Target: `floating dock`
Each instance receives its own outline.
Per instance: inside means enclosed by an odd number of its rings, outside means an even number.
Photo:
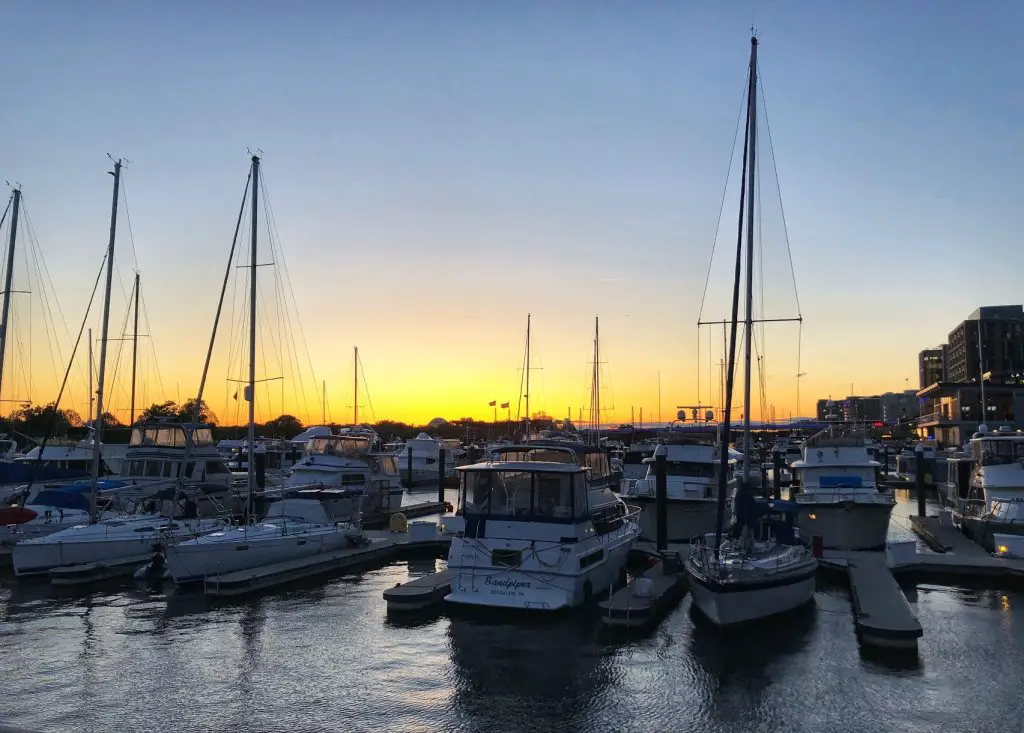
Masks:
[[[643,573],[632,578],[625,586],[614,593],[606,600],[598,603],[603,623],[607,626],[620,629],[636,629],[650,626],[680,601],[688,588],[684,558],[678,553],[664,553],[659,561]]]
[[[900,649],[914,649],[923,633],[923,629],[888,567],[884,555],[862,553],[863,556],[847,562],[858,636],[864,645]]]
[[[152,552],[147,554],[117,559],[109,561],[53,568],[46,574],[51,584],[57,586],[75,586],[101,582],[106,580],[133,575],[138,568],[152,561]]]
[[[364,545],[346,547],[332,552],[209,577],[203,582],[204,594],[214,597],[227,597],[243,595],[286,583],[340,570],[389,561],[401,555],[416,552],[439,553],[451,543],[451,536],[435,532],[430,538],[411,538],[408,533],[393,533],[378,531],[365,533],[369,541]]]
[[[407,519],[435,515],[444,515],[446,510],[445,502],[436,501],[426,501],[413,504],[402,506],[397,513],[403,514]],[[363,519],[363,526],[368,529],[386,527],[390,521],[391,514],[384,516],[376,517],[372,519]]]
[[[980,576],[999,577],[1018,583],[1024,580],[1024,560],[993,555],[953,526],[944,522],[937,517],[911,517],[912,528],[935,553],[917,553],[915,564],[894,568],[895,572],[905,571],[925,575],[943,577],[951,580],[976,579]]]
[[[423,610],[441,602],[450,591],[452,579],[455,575],[455,570],[445,570],[404,583],[401,583],[383,592],[383,597],[387,604],[387,612],[409,612]]]

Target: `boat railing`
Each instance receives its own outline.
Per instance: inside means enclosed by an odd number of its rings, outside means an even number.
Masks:
[[[820,502],[836,502],[873,503],[886,504],[895,502],[894,488],[889,487],[880,487],[868,486],[858,489],[809,486],[804,484],[796,497],[797,503],[805,502],[809,503]]]
[[[791,551],[778,554],[769,563],[761,562],[755,564],[733,544],[733,540],[725,539],[719,548],[712,547],[707,544],[715,535],[710,533],[708,538],[696,537],[691,540],[688,561],[694,564],[703,575],[716,578],[734,577],[740,574],[760,574],[777,571],[793,562],[795,552],[800,551],[800,545],[791,545]],[[768,541],[754,543],[766,549],[779,546],[775,538],[770,536]]]

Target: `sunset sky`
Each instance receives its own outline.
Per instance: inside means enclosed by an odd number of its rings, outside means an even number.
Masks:
[[[247,148],[262,149],[267,191],[305,339],[292,329],[303,378],[280,366],[272,267],[260,268],[261,297],[266,297],[257,379],[287,378],[258,387],[259,420],[287,411],[318,423],[323,379],[333,421],[352,419],[352,345],[359,345],[370,397],[360,396],[364,419],[491,418],[490,400],[517,402],[527,313],[533,317],[532,409],[560,416],[589,404],[594,315],[600,315],[604,422],[628,421],[633,407],[649,421],[659,413],[668,421],[678,405],[717,402],[721,330],[703,330],[699,360],[696,328],[744,91],[752,7],[750,2],[395,2],[6,3],[0,15],[5,102],[0,108],[0,176],[21,184],[32,229],[69,331],[76,334],[106,245],[110,210],[110,154],[128,158],[119,224],[110,338],[120,338],[134,269],[140,269],[146,306],[139,402],[195,396],[249,163]],[[803,370],[799,411],[812,415],[815,399],[916,387],[918,350],[936,344],[978,305],[1021,302],[1024,142],[1017,48],[1024,12],[1022,2],[808,2],[754,2],[771,149],[761,127],[764,316],[790,317],[798,314],[778,203],[780,187],[803,322],[764,328],[767,401],[781,418],[796,411],[796,373]],[[32,248],[20,238],[15,278],[15,308],[0,413],[18,400],[51,401],[64,363],[49,352],[39,285],[31,285]],[[245,418],[231,379],[245,375],[240,344],[244,287],[235,286],[225,312],[206,397],[223,423]],[[738,202],[736,151],[703,316],[718,320],[727,314]],[[128,344],[110,341],[113,411],[127,419]],[[86,413],[85,358],[80,358],[66,405]],[[63,359],[70,339],[57,318]],[[99,334],[98,299],[89,323]],[[263,248],[260,264],[281,259]]]

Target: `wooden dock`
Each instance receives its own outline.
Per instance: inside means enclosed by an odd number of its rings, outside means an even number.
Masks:
[[[404,583],[400,583],[395,586],[384,591],[383,597],[387,603],[387,612],[409,612],[423,610],[441,602],[450,591],[452,579],[455,575],[455,570],[445,570]]]
[[[862,643],[871,646],[902,649],[916,649],[917,639],[923,635],[922,627],[886,564],[885,555],[862,553],[861,557],[848,561],[847,566],[852,594],[857,632]]]
[[[640,575],[634,577],[622,588],[611,595],[607,600],[599,602],[602,621],[607,626],[620,629],[637,629],[650,626],[680,601],[688,588],[684,560],[679,555],[666,553],[659,562]]]
[[[348,547],[332,552],[209,577],[203,582],[204,594],[213,597],[226,597],[243,595],[290,582],[332,572],[387,562],[401,555],[416,552],[441,552],[451,543],[451,537],[438,533],[433,539],[414,541],[410,539],[408,533],[392,533],[384,531],[366,532],[369,543],[365,545]]]

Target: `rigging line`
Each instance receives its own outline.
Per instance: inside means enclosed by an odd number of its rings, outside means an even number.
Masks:
[[[519,422],[521,418],[521,413],[523,397],[524,378],[525,378],[527,368],[526,357],[528,346],[527,341],[529,334],[524,337],[524,345],[523,357],[519,391],[517,406],[517,422]]]
[[[128,206],[126,190],[124,183],[124,177],[122,174],[122,181],[120,186],[121,196],[123,200],[126,219],[129,233],[129,237],[135,266],[135,271],[140,271],[140,267],[137,255],[134,239],[130,214]]]
[[[38,453],[33,463],[36,470],[41,465],[47,444],[53,432],[56,425],[60,402],[62,398],[70,375],[77,351],[87,324],[89,316],[99,285],[107,259],[105,252],[95,281],[94,287],[84,314],[77,338],[74,343],[61,386],[57,396],[53,404],[54,408],[50,415],[46,431],[40,444]],[[30,476],[26,491],[21,495],[20,506],[24,507],[26,499],[31,491],[34,482],[35,470]],[[94,436],[94,440],[98,440],[99,436]]]
[[[766,104],[763,76],[759,68],[758,78],[760,85],[763,114],[772,160],[772,166],[779,198],[780,210],[782,217],[784,235],[790,267],[798,316],[802,319],[802,310],[800,304],[796,278],[787,226],[785,213],[774,150]]]
[[[701,320],[709,283],[718,236],[720,232],[731,169],[736,149],[736,144],[740,122],[744,115],[746,105],[742,103],[747,94],[747,89],[749,85],[749,75],[745,74],[745,78],[741,100],[740,111],[737,118],[727,171],[726,179],[723,185],[720,208],[712,250],[709,260],[698,318]]]
[[[755,170],[755,197],[758,249],[758,299],[759,317],[763,320],[760,324],[760,343],[761,349],[759,353],[759,383],[761,402],[761,419],[763,423],[767,405],[766,388],[766,351],[767,347],[766,334],[764,299],[765,286],[764,273],[763,216],[763,205],[761,187],[761,167],[757,166]],[[757,349],[757,341],[755,340],[754,345]]]
[[[161,394],[164,394],[164,387],[158,359],[155,348],[155,341],[152,329],[148,315],[148,307],[146,303],[146,299],[140,288],[140,305],[143,317],[143,321],[150,346],[150,350],[152,354],[153,363],[152,367],[156,373],[157,380]]]
[[[126,309],[121,329],[116,352],[114,356],[112,372],[110,382],[110,391],[112,397],[117,397],[117,388],[120,388],[120,397],[127,397],[123,383],[118,383],[117,377],[121,367],[123,350],[126,340],[127,327],[131,314],[131,309]],[[114,401],[112,398],[108,412],[115,415]],[[130,296],[130,300],[134,295],[135,284],[133,280],[132,290]]]
[[[366,394],[367,401],[371,412],[371,417],[375,423],[376,421],[375,413],[373,405],[365,375],[361,355],[358,360],[359,369],[363,382],[363,389]]]
[[[298,306],[293,285],[290,278],[290,272],[280,242],[276,220],[270,201],[269,192],[264,179],[262,189],[264,200],[265,214],[267,218],[268,228],[273,228],[273,237],[278,245],[277,249],[280,256],[280,264],[295,311],[295,318],[298,325],[299,335],[310,370],[311,376],[315,384],[317,380],[307,340],[305,336],[303,324],[298,312]],[[300,389],[304,405],[306,402],[305,384],[300,378]],[[289,314],[289,329],[291,327]]]

